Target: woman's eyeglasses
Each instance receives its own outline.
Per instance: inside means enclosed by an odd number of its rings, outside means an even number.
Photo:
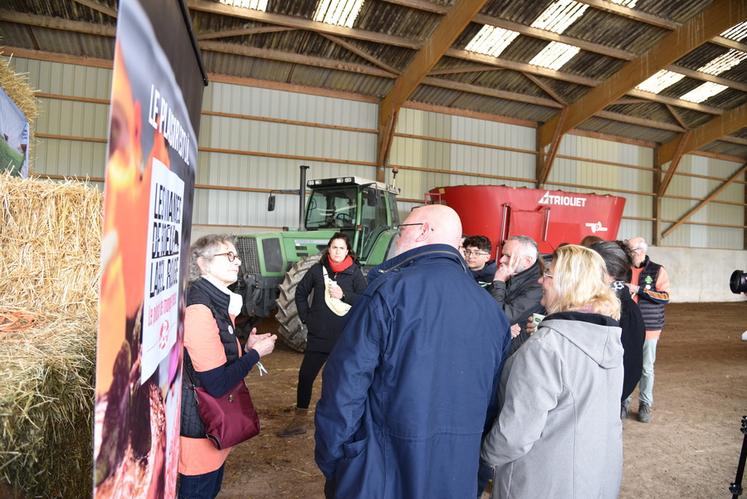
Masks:
[[[546,278],[552,279],[554,277],[553,274],[548,271],[544,271],[543,273],[543,277]]]
[[[238,256],[238,255],[233,252],[226,252],[222,253],[218,253],[212,256],[226,256],[229,262],[233,262],[237,259],[240,263],[242,261],[241,260]]]

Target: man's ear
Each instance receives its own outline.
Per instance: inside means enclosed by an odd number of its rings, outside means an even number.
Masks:
[[[421,232],[420,234],[416,239],[417,242],[426,241],[428,240],[431,230],[430,226],[428,222],[424,222],[420,227]]]

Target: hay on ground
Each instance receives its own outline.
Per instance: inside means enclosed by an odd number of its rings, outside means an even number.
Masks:
[[[0,175],[0,379],[0,475],[0,482],[6,481],[14,488],[33,496],[52,497],[86,497],[92,489],[92,444],[93,390],[96,340],[102,195],[96,188],[76,182],[58,183]]]

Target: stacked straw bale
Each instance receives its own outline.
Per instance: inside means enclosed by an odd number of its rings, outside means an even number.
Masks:
[[[5,92],[16,104],[23,113],[28,121],[33,124],[38,114],[38,109],[37,100],[31,87],[28,82],[27,75],[15,73],[10,66],[10,59],[0,59],[0,86]],[[4,54],[1,50],[0,54]]]
[[[0,174],[0,380],[0,483],[6,481],[14,488],[32,496],[51,497],[89,497],[92,489],[92,422],[101,227],[102,195],[96,188],[77,182],[60,183],[6,176]]]

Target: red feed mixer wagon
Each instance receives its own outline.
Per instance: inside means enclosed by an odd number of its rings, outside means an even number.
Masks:
[[[464,235],[485,235],[491,240],[493,258],[505,240],[514,235],[526,235],[532,237],[538,244],[541,253],[551,253],[561,243],[578,244],[586,235],[594,235],[606,240],[616,239],[626,200],[622,197],[539,189],[521,188],[493,185],[461,185],[435,188],[426,193],[426,204],[444,204],[453,208],[461,217]]]

